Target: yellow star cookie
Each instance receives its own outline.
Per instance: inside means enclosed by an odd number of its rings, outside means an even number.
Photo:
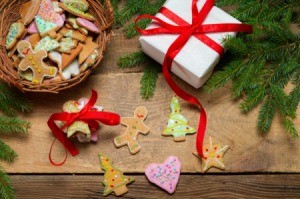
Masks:
[[[203,173],[208,170],[212,167],[218,168],[224,170],[225,168],[225,166],[223,162],[223,157],[225,153],[229,148],[230,147],[226,145],[222,145],[224,146],[212,142],[212,138],[210,136],[209,140],[209,144],[205,144],[203,148],[203,151],[205,158],[200,157],[198,153],[194,152],[193,154],[197,157],[201,159],[202,165],[202,171]]]

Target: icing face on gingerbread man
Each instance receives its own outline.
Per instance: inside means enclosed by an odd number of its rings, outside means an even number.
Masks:
[[[20,55],[23,57],[24,57],[28,54],[31,49],[31,47],[30,43],[24,43],[23,45],[19,45],[19,46],[18,50]]]
[[[33,73],[33,77],[32,82],[36,84],[42,83],[45,77],[55,77],[57,73],[57,68],[55,67],[50,67],[45,63],[44,63],[43,59],[47,58],[47,53],[45,50],[33,51],[30,43],[24,40],[23,40],[18,43],[17,49],[19,53],[23,58],[18,67],[19,70],[23,72],[28,71],[26,70],[31,69]]]
[[[127,129],[125,133],[120,136],[116,137],[114,140],[116,147],[120,147],[126,145],[128,145],[131,154],[135,154],[139,152],[141,148],[142,147],[138,144],[137,139],[139,133],[146,135],[149,133],[150,129],[144,123],[145,118],[146,120],[147,114],[147,110],[145,107],[141,106],[136,109],[134,113],[134,117],[126,117],[122,118],[122,122],[121,120],[122,125],[127,126]]]

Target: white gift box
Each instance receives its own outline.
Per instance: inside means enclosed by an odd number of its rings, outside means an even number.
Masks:
[[[207,81],[216,65],[219,61],[220,55],[214,50],[195,37],[193,35],[175,58],[172,65],[171,71],[194,87],[199,88]],[[161,64],[163,63],[166,52],[171,45],[178,37],[178,35],[164,34],[157,34],[155,35],[140,36],[140,40],[142,51]],[[192,5],[192,0],[167,0],[164,6],[189,23],[192,24],[192,13],[191,9]],[[204,24],[236,23],[242,23],[219,8],[214,6],[203,23]],[[225,33],[210,33],[205,35],[207,36],[224,47],[222,43],[223,39],[229,36],[236,36],[237,32],[227,32]],[[166,22],[175,25],[175,23],[163,15],[159,13],[155,16]],[[203,7],[205,0],[198,0],[197,5],[199,11]],[[146,29],[150,29],[158,27],[158,25],[151,23]]]

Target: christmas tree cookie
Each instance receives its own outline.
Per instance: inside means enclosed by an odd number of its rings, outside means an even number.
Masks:
[[[104,175],[104,179],[103,183],[105,187],[104,191],[103,196],[106,196],[113,192],[117,195],[115,196],[120,196],[128,192],[126,185],[134,181],[134,178],[130,177],[124,176],[122,172],[113,166],[112,162],[109,158],[104,155],[100,153],[99,152],[99,157],[102,170],[106,173]]]
[[[229,146],[225,145],[222,146],[218,144],[216,144],[212,142],[212,138],[210,137],[209,139],[209,143],[204,145],[203,149],[204,153],[203,151],[205,157],[203,158],[198,155],[198,153],[193,153],[196,157],[200,158],[202,163],[202,171],[203,173],[212,167],[218,168],[221,169],[225,169],[225,165],[223,162],[223,157],[226,152],[229,148]]]
[[[169,118],[167,127],[162,134],[162,135],[167,136],[174,136],[174,141],[183,141],[187,138],[185,138],[186,134],[193,134],[197,131],[195,129],[187,125],[188,124],[188,120],[180,113],[181,111],[180,105],[177,97],[175,95],[172,99],[170,107],[171,111],[171,113],[170,118]]]

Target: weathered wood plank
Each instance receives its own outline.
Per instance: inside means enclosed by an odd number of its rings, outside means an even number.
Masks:
[[[3,138],[19,153],[19,159],[12,165],[4,164],[6,170],[11,173],[96,173],[101,172],[97,155],[100,152],[110,155],[116,166],[127,172],[144,172],[146,165],[153,161],[162,162],[168,155],[176,155],[181,159],[183,172],[192,173],[200,171],[200,161],[191,154],[195,149],[195,135],[188,136],[186,142],[175,143],[171,137],[162,137],[161,133],[165,127],[169,116],[169,104],[173,94],[160,74],[157,89],[154,97],[148,101],[142,100],[139,94],[139,82],[142,74],[136,73],[97,75],[92,77],[79,88],[57,95],[35,94],[29,95],[35,105],[32,113],[23,117],[33,123],[29,137],[23,137]],[[235,102],[231,100],[229,87],[225,87],[212,94],[205,94],[192,88],[178,79],[179,84],[198,97],[206,108],[208,116],[208,123],[207,136],[213,136],[216,141],[231,146],[224,159],[227,167],[226,172],[300,172],[300,149],[299,140],[293,140],[285,133],[277,116],[274,122],[270,133],[266,136],[261,136],[256,129],[257,109],[247,115],[242,114]],[[60,111],[62,104],[69,99],[77,99],[83,96],[89,97],[92,88],[99,92],[98,104],[104,106],[107,111],[117,112],[122,116],[132,116],[134,109],[141,104],[149,108],[149,115],[146,123],[151,129],[150,135],[144,136],[140,135],[139,140],[142,150],[134,156],[130,155],[128,148],[124,147],[116,149],[113,143],[113,139],[126,129],[120,126],[114,127],[101,127],[100,140],[97,144],[77,144],[81,154],[74,158],[70,157],[65,165],[61,167],[53,167],[48,160],[48,154],[51,143],[54,139],[46,123],[51,113]],[[189,119],[192,126],[197,126],[198,110],[182,102],[182,112]],[[56,160],[62,159],[64,152],[61,145],[57,142],[54,147],[54,156]],[[296,119],[296,125],[299,129],[300,121]],[[210,170],[210,172],[220,172],[217,170]],[[300,115],[300,109],[297,114]]]
[[[94,73],[95,74],[119,73],[138,72],[142,71],[145,68],[141,67],[130,68],[124,69],[120,69],[117,63],[119,57],[134,52],[139,51],[139,44],[138,37],[131,39],[126,39],[123,32],[123,29],[113,30],[113,36],[108,44],[107,48],[104,53],[104,58],[100,64],[96,69]]]
[[[148,182],[144,176],[134,176],[136,181],[128,186],[129,192],[123,198],[201,198],[276,198],[300,198],[300,174],[297,175],[203,175],[182,175],[175,193],[170,195]],[[17,198],[28,199],[36,198],[43,199],[59,199],[76,198],[81,199],[88,198],[90,199],[103,198],[102,193],[104,188],[101,182],[104,177],[99,175],[87,176],[78,176],[54,175],[52,176],[18,175],[11,178],[16,191]],[[111,195],[104,198],[115,198],[115,196]]]

